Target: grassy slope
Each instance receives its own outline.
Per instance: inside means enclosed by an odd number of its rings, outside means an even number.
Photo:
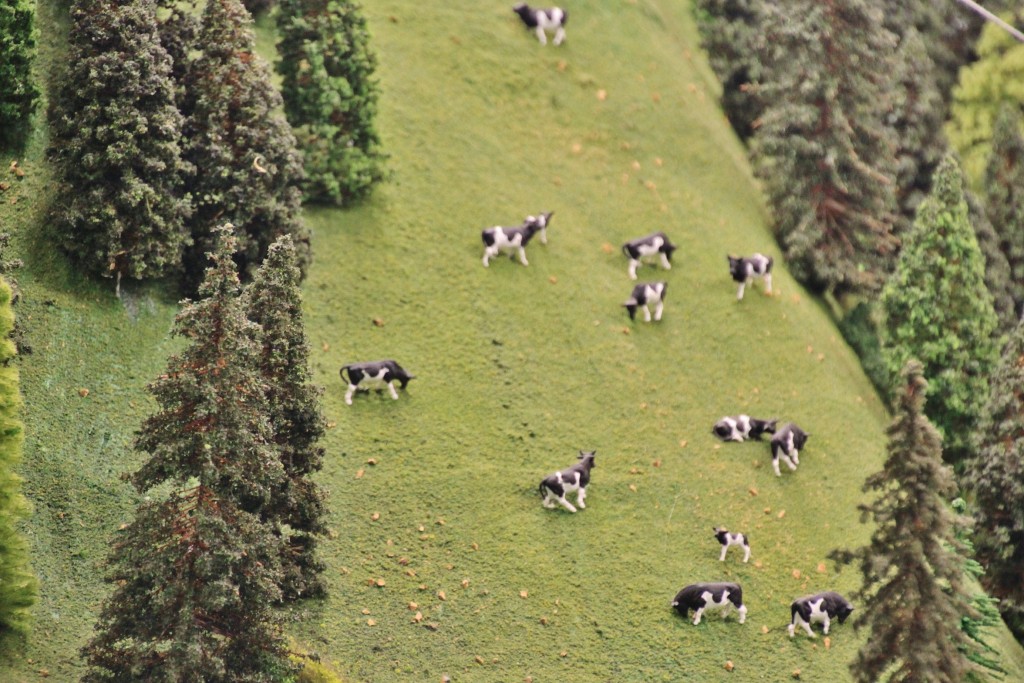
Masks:
[[[737,305],[724,254],[775,250],[740,147],[720,114],[687,10],[668,0],[574,3],[565,46],[540,48],[503,3],[380,1],[367,4],[384,87],[380,125],[397,177],[354,212],[309,211],[317,259],[306,286],[307,326],[331,429],[323,482],[330,490],[333,539],[324,546],[332,597],[296,609],[290,630],[359,681],[438,680],[443,673],[463,681],[572,680],[724,680],[726,658],[744,680],[779,680],[800,667],[806,680],[842,680],[859,639],[848,626],[835,630],[831,649],[784,636],[790,599],[825,587],[850,592],[858,577],[822,564],[829,549],[866,540],[855,511],[862,479],[882,462],[886,414],[823,311],[779,268],[775,298],[753,291]],[[22,365],[28,433],[24,474],[37,511],[28,528],[43,586],[36,631],[25,654],[0,665],[1,680],[32,680],[42,667],[56,680],[73,680],[81,671],[75,652],[86,640],[105,589],[98,578],[106,540],[130,514],[134,497],[116,474],[135,465],[131,434],[153,405],[142,390],[177,344],[166,336],[176,307],[141,290],[128,310],[112,298],[111,287],[77,281],[46,248],[39,229],[47,180],[38,137],[29,150],[21,203],[0,213],[18,229],[27,301],[20,310],[35,350]],[[671,282],[663,323],[630,325],[620,305],[631,287],[618,246],[622,240],[662,228],[680,245],[678,267],[667,273],[643,272]],[[813,434],[798,473],[773,477],[765,444],[718,445],[708,432],[715,418],[743,411],[795,420]],[[713,616],[696,628],[669,612],[670,597],[686,582],[727,578],[742,581],[750,614],[745,626]],[[531,245],[529,269],[501,259],[482,269],[478,231],[489,224],[518,222],[526,213],[554,209],[549,246]],[[394,356],[419,377],[397,403],[372,394],[344,407],[337,369],[344,362]],[[541,475],[570,463],[580,448],[599,451],[587,510],[575,515],[541,509],[535,487]],[[710,528],[717,523],[751,532],[752,564],[719,563]],[[39,3],[45,43],[58,35],[51,2]],[[416,602],[424,623],[413,624],[409,602]]]

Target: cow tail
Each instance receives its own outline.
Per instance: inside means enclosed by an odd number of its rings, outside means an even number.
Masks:
[[[768,256],[767,258],[767,262],[766,273],[771,273],[772,271],[774,260],[772,256]]]
[[[795,617],[799,610],[798,604],[794,601],[791,605],[791,623],[795,623]]]
[[[339,372],[340,377],[347,383],[351,385],[351,379],[347,375],[350,366],[342,366]]]
[[[622,253],[627,257],[632,259],[632,255],[629,253],[628,248],[629,244],[623,244],[621,248]]]

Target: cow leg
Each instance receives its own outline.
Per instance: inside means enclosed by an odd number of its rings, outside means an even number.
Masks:
[[[705,605],[701,607],[696,609],[694,613],[693,625],[697,625],[700,623],[702,615],[705,609]]]
[[[539,41],[542,45],[546,45],[547,41],[545,33],[543,28],[538,25],[535,31]]]
[[[398,395],[392,381],[387,383],[387,387],[391,396],[393,400],[398,400]]]
[[[747,608],[742,604],[737,608],[739,615],[739,623],[744,625],[747,612]]]
[[[720,556],[720,561],[724,561],[727,553],[728,545],[722,545]]]
[[[799,453],[797,449],[793,449],[792,456],[792,462],[798,465],[799,463]]]
[[[551,509],[555,507],[555,502],[552,493],[549,489],[545,489],[544,493],[544,497],[542,500],[542,505],[546,508]]]
[[[741,282],[738,287],[737,300],[742,300],[743,298],[746,282]]]
[[[349,384],[344,400],[347,405],[352,405],[352,398],[354,394],[357,389],[357,386],[353,384]]]
[[[779,467],[778,458],[773,458],[772,465],[774,472],[777,477],[780,477],[781,475]]]
[[[830,626],[830,620],[829,616],[825,613],[823,621],[823,631],[824,635],[828,635]]]
[[[631,280],[637,280],[636,268],[640,265],[640,261],[635,259],[631,258],[629,266],[629,276]]]
[[[746,563],[749,561],[750,553],[750,546],[745,544],[744,549],[744,557],[743,562]]]
[[[546,245],[547,243],[547,238],[546,227],[541,229],[539,235],[539,239],[541,243]]]
[[[489,247],[485,247],[483,258],[483,263],[484,267],[488,267],[490,258],[491,258],[497,254],[497,250]]]
[[[578,510],[565,498],[564,492],[559,498],[558,496],[557,501],[570,512],[574,513]]]
[[[663,302],[659,301],[656,306],[654,316],[654,321],[660,321],[662,317],[663,309]]]
[[[771,273],[766,273],[764,277],[765,283],[765,294],[772,294],[772,280]]]
[[[660,256],[662,267],[667,270],[667,269],[671,269],[671,263],[666,255],[663,251]]]
[[[643,305],[644,316],[645,322],[651,322],[651,313],[647,304]]]
[[[565,32],[563,27],[559,27],[556,32],[556,34],[553,41],[554,45],[560,45],[563,41],[565,37]]]
[[[579,487],[577,494],[577,504],[579,508],[584,509],[586,507],[585,503],[586,491],[584,487]]]
[[[791,471],[796,471],[797,467],[789,456],[784,453],[781,458],[787,465]]]
[[[525,253],[525,249],[522,247],[518,247],[519,259],[523,266],[529,266]]]
[[[810,638],[816,638],[816,634],[812,630],[810,622],[804,621],[801,617],[800,624],[804,629]]]

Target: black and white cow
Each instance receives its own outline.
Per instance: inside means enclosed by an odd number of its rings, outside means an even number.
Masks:
[[[712,433],[724,441],[731,441],[742,442],[748,439],[759,440],[764,433],[775,433],[777,421],[776,419],[764,420],[750,417],[744,414],[736,416],[726,416],[716,422],[712,429]]]
[[[556,7],[545,9],[530,8],[526,3],[520,3],[512,8],[514,12],[518,14],[527,28],[534,29],[540,43],[545,46],[547,42],[545,31],[555,31],[554,44],[559,46],[565,37],[564,27],[568,18],[568,13],[563,9]]]
[[[727,610],[730,605],[734,606],[739,612],[739,623],[744,624],[747,610],[742,601],[742,589],[738,583],[725,583],[698,583],[689,585],[681,589],[674,598],[672,605],[684,618],[688,618],[688,611],[694,610],[693,624],[698,625],[705,610],[713,608]]]
[[[751,282],[755,276],[763,278],[765,286],[765,294],[772,294],[771,275],[773,263],[772,257],[757,253],[749,257],[741,257],[727,256],[729,263],[730,273],[734,281],[739,282],[737,300],[743,300],[745,286]]]
[[[635,320],[635,315],[638,308],[643,309],[645,322],[650,322],[652,317],[649,305],[655,305],[654,320],[659,322],[662,316],[665,293],[667,286],[667,282],[660,282],[641,283],[634,286],[630,298],[621,305],[628,309],[630,320]]]
[[[796,470],[799,463],[799,452],[804,446],[810,435],[792,423],[787,423],[774,434],[770,440],[772,456],[772,464],[776,476],[780,476],[779,461],[780,457],[786,463],[790,470]]]
[[[543,497],[542,505],[547,508],[554,508],[556,502],[575,514],[577,510],[565,497],[568,492],[577,491],[577,505],[581,508],[585,508],[586,487],[589,483],[591,470],[594,466],[595,451],[586,452],[581,450],[578,457],[579,462],[569,467],[554,473],[542,480],[539,486],[540,493]]]
[[[854,609],[853,605],[837,592],[828,591],[809,596],[799,598],[791,603],[791,623],[788,627],[789,637],[794,637],[796,626],[802,626],[811,638],[816,638],[810,625],[815,622],[823,623],[823,633],[827,635],[829,631],[831,620],[837,617],[840,624],[844,623]]]
[[[629,277],[633,280],[637,280],[636,268],[641,265],[643,259],[657,255],[660,259],[661,264],[664,269],[671,269],[671,261],[673,252],[678,248],[672,244],[665,232],[657,232],[640,238],[634,239],[622,245],[622,250],[625,255],[630,258],[629,269]]]
[[[742,533],[731,533],[727,530],[723,528],[714,527],[714,533],[715,537],[721,545],[720,561],[724,561],[729,547],[735,545],[741,546],[744,550],[744,556],[743,563],[749,562],[750,552],[749,539],[747,535]]]
[[[542,243],[547,244],[546,228],[554,212],[549,212],[534,216],[527,216],[521,225],[514,227],[508,227],[496,226],[482,230],[482,240],[484,244],[483,265],[488,268],[490,259],[502,252],[508,252],[511,259],[518,250],[519,261],[525,266],[529,265],[525,253],[525,247],[536,233],[540,233]]]
[[[394,386],[394,381],[399,381],[403,390],[414,376],[409,374],[393,360],[374,361],[355,363],[343,366],[340,370],[341,378],[349,383],[345,399],[346,405],[352,405],[352,398],[357,389],[367,390],[372,389],[382,390],[386,385],[392,398],[398,400],[398,395]]]

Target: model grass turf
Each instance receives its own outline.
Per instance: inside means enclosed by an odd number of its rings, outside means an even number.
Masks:
[[[849,680],[847,667],[861,641],[848,624],[832,631],[830,645],[786,636],[791,599],[827,588],[850,594],[860,578],[852,569],[837,575],[825,555],[836,546],[859,546],[869,538],[856,513],[862,481],[882,463],[888,416],[820,304],[804,295],[777,260],[772,298],[755,287],[737,304],[726,253],[777,252],[742,151],[721,113],[687,7],[667,0],[574,3],[572,31],[563,46],[541,48],[505,3],[382,1],[364,7],[381,61],[381,132],[396,178],[353,211],[306,210],[315,256],[304,291],[314,379],[326,387],[326,466],[317,479],[329,490],[331,538],[322,543],[330,598],[293,607],[288,633],[341,666],[352,681],[517,680],[640,681],[781,680],[800,668],[804,680]],[[30,680],[45,668],[53,680],[74,680],[82,673],[79,657],[107,588],[101,581],[106,546],[137,502],[117,474],[138,467],[142,457],[128,450],[134,431],[155,407],[143,391],[179,344],[167,336],[177,305],[153,286],[114,300],[112,282],[86,283],[70,272],[44,239],[48,175],[39,132],[24,160],[27,176],[0,209],[27,264],[18,276],[27,295],[18,309],[35,349],[21,360],[27,436],[22,474],[37,511],[25,528],[42,585],[33,638],[0,663],[0,680]],[[631,288],[619,244],[664,229],[678,246],[671,271],[640,268],[639,277],[671,282],[662,323],[632,326],[620,304]],[[797,472],[774,477],[767,443],[721,444],[709,431],[720,416],[743,413],[796,421],[812,434]],[[745,626],[711,615],[696,628],[673,613],[668,603],[683,584],[724,580],[741,582],[749,612]],[[482,268],[480,229],[554,209],[547,245],[531,244],[529,268],[501,258]],[[599,451],[585,509],[576,514],[542,508],[536,484],[582,449]],[[371,392],[344,406],[341,364],[392,357],[418,377],[397,401]],[[752,535],[751,561],[719,560],[713,525],[742,529]],[[49,64],[61,32],[57,2],[42,2],[39,22]],[[1001,631],[995,640],[1013,677],[1024,678],[1021,650]]]

